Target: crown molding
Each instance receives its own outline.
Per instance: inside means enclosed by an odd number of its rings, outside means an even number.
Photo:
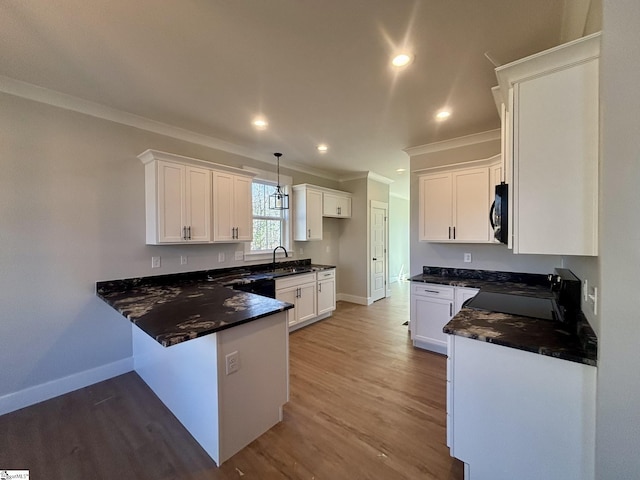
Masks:
[[[340,177],[339,182],[343,182],[355,180],[360,179],[368,179],[380,182],[381,183],[389,184],[394,183],[394,180],[388,178],[379,174],[369,171],[364,172],[356,172],[351,175],[347,176]]]
[[[367,175],[368,179],[372,180],[389,185],[395,182],[391,179],[382,175],[369,171]]]
[[[467,146],[491,141],[500,140],[501,136],[501,129],[496,129],[487,131],[455,138],[438,142],[407,148],[403,150],[405,152],[410,156],[425,154]]]
[[[398,198],[407,201],[409,201],[409,197],[407,195],[403,195],[396,193],[390,192],[389,195],[391,197]]]
[[[271,156],[239,145],[178,127],[153,120],[137,115],[63,93],[11,78],[0,74],[0,92],[94,117],[192,143],[196,144],[270,164]],[[281,161],[281,166],[296,171],[335,181],[339,181],[339,176],[330,173],[319,169],[295,162],[286,161]]]

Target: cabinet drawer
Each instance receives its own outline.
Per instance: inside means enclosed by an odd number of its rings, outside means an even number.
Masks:
[[[329,270],[321,271],[317,272],[317,280],[320,281],[327,279],[335,278],[335,269],[333,269]]]
[[[304,274],[296,275],[292,275],[285,278],[277,279],[276,282],[276,290],[295,286],[299,286],[303,284],[312,282],[315,283],[316,281],[316,273],[306,273]]]
[[[415,295],[433,297],[452,300],[454,299],[454,287],[449,286],[432,284],[426,283],[419,283],[412,286],[411,294]]]

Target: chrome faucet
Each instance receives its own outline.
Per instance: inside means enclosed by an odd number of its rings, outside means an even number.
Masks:
[[[282,245],[275,247],[273,251],[273,255],[272,270],[274,270],[275,272],[276,266],[276,252],[278,249],[282,249],[283,250],[285,254],[285,258],[288,258],[288,254],[286,248],[283,246]]]

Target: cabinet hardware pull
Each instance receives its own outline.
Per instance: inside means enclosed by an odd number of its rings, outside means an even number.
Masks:
[[[450,303],[450,316],[453,316],[453,305],[454,304]]]
[[[188,239],[191,240],[191,226],[189,226],[188,229]]]
[[[312,237],[311,236],[311,229],[308,229],[308,238]]]
[[[440,292],[435,290],[433,290],[425,289],[424,291],[428,293],[439,294],[440,294]]]
[[[456,237],[456,228],[454,225],[453,230],[453,239],[457,238]]]
[[[451,239],[451,227],[449,227],[449,229],[448,238]]]
[[[186,226],[183,226],[183,231],[182,238],[183,240],[187,240],[186,231]]]

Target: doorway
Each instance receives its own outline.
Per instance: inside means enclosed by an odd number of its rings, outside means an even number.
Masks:
[[[388,204],[381,202],[372,200],[370,210],[370,291],[369,298],[370,304],[387,296],[387,286],[388,259],[387,251],[388,233],[387,224]]]

